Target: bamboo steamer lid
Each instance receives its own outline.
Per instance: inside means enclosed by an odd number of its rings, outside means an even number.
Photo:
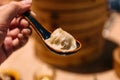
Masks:
[[[52,31],[59,27],[63,28],[65,30],[71,34],[77,39],[81,41],[83,46],[81,50],[75,54],[70,56],[61,56],[57,55],[52,52],[47,48],[46,47],[40,37],[35,33],[37,32],[33,32],[33,36],[35,40],[35,49],[37,57],[42,60],[46,62],[54,65],[60,67],[65,68],[70,66],[75,67],[79,65],[86,64],[91,62],[95,60],[100,57],[104,43],[104,41],[101,34],[103,27],[104,23],[106,20],[108,16],[107,5],[107,0],[85,0],[87,1],[79,0],[71,0],[67,1],[59,0],[37,0],[39,1],[33,0],[33,4],[32,9],[35,13],[36,14],[35,18],[47,29],[51,31]],[[75,5],[76,3],[76,7]],[[38,4],[39,3],[41,4]]]
[[[113,53],[114,66],[114,69],[119,78],[120,78],[120,47],[119,47],[115,49]]]

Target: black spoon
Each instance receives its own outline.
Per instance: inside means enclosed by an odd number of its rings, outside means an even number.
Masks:
[[[43,27],[30,13],[31,12],[26,12],[22,15],[24,15],[25,19],[27,19],[33,27],[35,30],[36,32],[37,30],[38,36],[39,34],[42,38],[44,42],[49,49],[57,54],[62,55],[68,55],[73,54],[80,50],[81,46],[81,44],[77,39],[76,42],[77,48],[73,50],[69,51],[65,51],[65,52],[61,50],[57,50],[52,47],[51,47],[44,41],[49,38],[50,38],[51,32],[50,32]]]

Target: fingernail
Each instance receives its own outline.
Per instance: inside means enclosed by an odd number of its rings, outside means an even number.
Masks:
[[[28,36],[32,34],[32,30],[28,27],[28,28],[22,30],[21,33],[24,35]]]
[[[31,4],[32,2],[32,0],[22,0],[22,3],[25,5]]]
[[[27,35],[31,35],[32,34],[32,30],[30,29],[29,29],[26,31],[30,34]]]

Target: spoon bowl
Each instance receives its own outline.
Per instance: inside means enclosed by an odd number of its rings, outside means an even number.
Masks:
[[[26,18],[25,19],[29,21],[32,26],[38,34],[39,35],[40,35],[43,41],[47,47],[48,48],[52,51],[56,53],[57,54],[62,55],[66,55],[64,56],[69,55],[70,55],[75,53],[80,50],[81,46],[81,43],[77,40],[76,39],[76,44],[77,48],[76,49],[67,51],[57,50],[54,48],[48,45],[45,41],[46,39],[50,38],[51,32],[50,32],[46,29],[33,17],[30,12],[26,12],[22,15]]]

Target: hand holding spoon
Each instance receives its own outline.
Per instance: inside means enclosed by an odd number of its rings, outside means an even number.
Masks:
[[[49,49],[57,54],[62,55],[68,55],[73,54],[80,50],[81,46],[81,44],[77,39],[76,41],[76,45],[77,47],[73,50],[66,51],[58,50],[53,47],[49,46],[48,43],[45,42],[46,39],[50,38],[51,34],[52,33],[48,31],[40,24],[39,23],[30,13],[31,12],[27,12],[23,14],[27,20],[28,20],[35,30],[42,38],[42,39],[45,44]]]

